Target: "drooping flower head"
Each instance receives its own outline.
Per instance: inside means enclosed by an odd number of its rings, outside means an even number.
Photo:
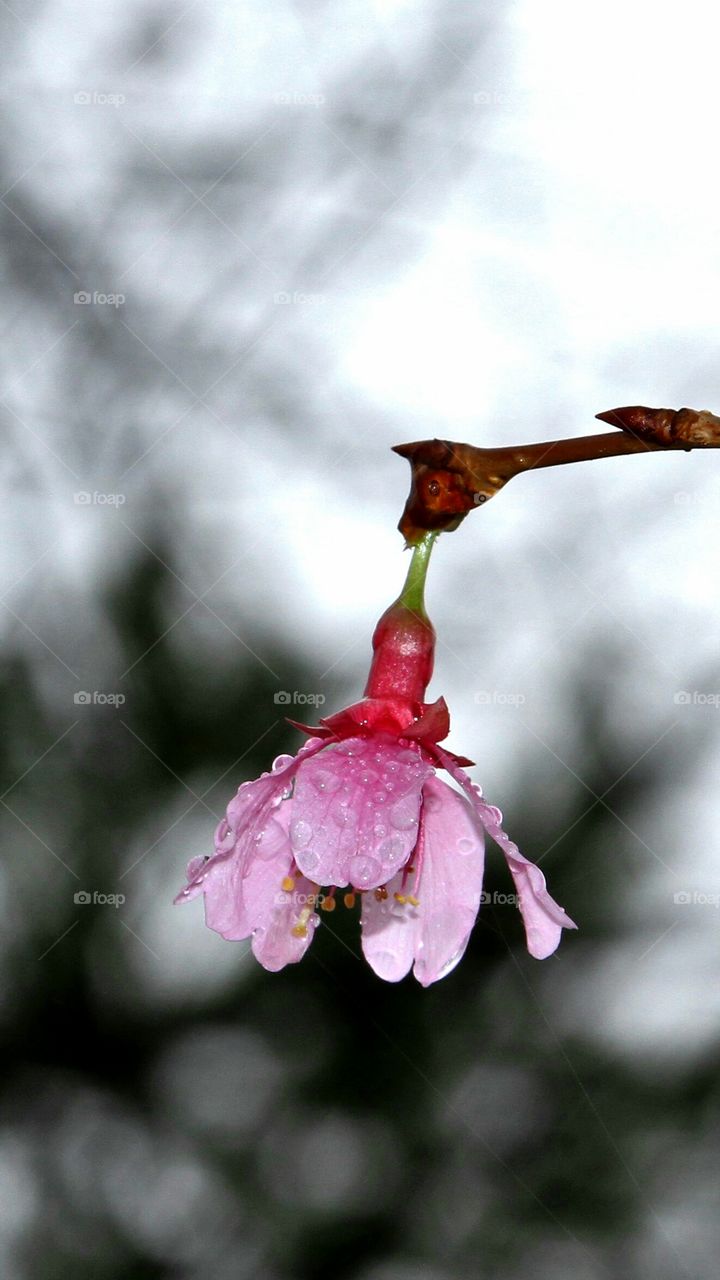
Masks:
[[[373,660],[363,699],[313,726],[295,725],[310,737],[295,756],[279,756],[268,773],[241,785],[215,833],[215,854],[192,859],[186,885],[176,902],[204,894],[207,925],[229,939],[251,938],[253,953],[265,968],[275,971],[302,958],[320,921],[319,911],[332,912],[340,892],[345,907],[361,902],[363,954],[377,975],[396,982],[411,970],[424,987],[451,972],[465,950],[481,902],[486,832],[501,847],[514,881],[530,954],[541,959],[556,951],[563,928],[577,927],[547,891],[541,869],[524,858],[502,829],[502,813],[487,803],[462,766],[473,763],[440,747],[451,726],[444,698],[429,704],[423,700],[433,669],[435,634],[424,608],[423,591],[433,534],[418,542],[402,596],[382,615],[373,635]],[[458,784],[454,787],[436,776],[442,769]]]

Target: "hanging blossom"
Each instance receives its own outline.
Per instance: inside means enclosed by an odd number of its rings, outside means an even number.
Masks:
[[[548,893],[542,871],[524,857],[502,829],[502,812],[487,803],[462,766],[473,763],[439,746],[451,728],[445,699],[428,704],[423,700],[433,669],[435,632],[424,610],[423,587],[434,535],[429,534],[416,546],[404,591],[378,622],[373,638],[374,654],[364,699],[312,726],[294,725],[310,736],[295,756],[283,755],[258,780],[242,783],[215,832],[215,854],[192,859],[178,903],[204,894],[206,924],[229,940],[252,938],[252,951],[265,969],[276,971],[303,958],[323,912],[335,910],[340,890],[346,908],[361,900],[361,944],[366,959],[379,978],[395,982],[411,971],[424,987],[449,974],[463,955],[481,903],[486,832],[504,853],[515,885],[530,954],[541,960],[556,951],[563,929],[577,926]],[[437,770],[446,771],[460,790],[437,778]]]

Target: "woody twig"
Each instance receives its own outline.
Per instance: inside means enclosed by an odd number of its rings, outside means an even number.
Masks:
[[[600,413],[595,417],[619,429],[619,433],[607,433],[492,449],[437,439],[395,446],[394,451],[410,461],[412,470],[411,489],[399,527],[409,545],[416,545],[426,532],[453,531],[471,510],[486,503],[514,476],[529,470],[608,457],[657,451],[720,447],[720,419],[708,411],[656,409],[632,405]]]

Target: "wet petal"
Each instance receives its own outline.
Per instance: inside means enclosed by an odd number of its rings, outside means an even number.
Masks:
[[[467,800],[441,780],[431,779],[425,784],[421,839],[421,867],[417,895],[418,932],[414,974],[424,987],[449,974],[462,957],[476,919],[481,897],[484,866],[484,835]]]
[[[314,739],[304,745],[295,757],[287,756],[278,758],[273,769],[256,780],[242,784],[228,806],[226,818],[219,824],[215,834],[215,854],[208,859],[194,858],[188,866],[188,883],[174,901],[180,903],[204,893],[207,924],[228,939],[248,938],[254,927],[254,910],[248,903],[245,882],[256,863],[269,865],[268,858],[272,856],[272,840],[278,838],[271,825],[274,815],[302,764],[325,747],[323,740]],[[279,877],[287,873],[291,858],[285,833],[281,840],[287,859]],[[267,839],[267,858],[262,857],[263,842]]]
[[[365,957],[378,976],[389,981],[398,981],[408,973],[414,961],[414,975],[425,987],[450,973],[462,956],[475,922],[481,897],[484,861],[484,837],[469,803],[445,783],[433,778],[424,785],[420,838],[412,860],[420,866],[417,889],[413,890],[414,876],[409,874],[403,886],[403,874],[399,873],[387,884],[387,899],[378,901],[373,893],[364,894],[362,920],[362,946]],[[415,892],[420,905],[397,901],[394,895],[401,894],[405,899]]]
[[[317,886],[301,876],[295,876],[293,890],[287,890],[282,886],[292,861],[288,830],[294,803],[291,799],[285,801],[275,812],[263,834],[263,856],[253,858],[243,882],[242,896],[246,920],[252,930],[252,948],[256,957],[267,970],[276,971],[303,958],[319,920],[314,908]]]
[[[388,898],[379,902],[373,891],[363,894],[361,943],[365,958],[379,978],[392,982],[400,981],[410,970],[414,961],[417,942],[417,909],[408,904],[402,905],[395,900],[394,893],[401,892],[402,873],[398,873],[387,885]]]
[[[544,875],[536,865],[524,857],[502,829],[502,813],[486,802],[465,773],[446,752],[437,747],[437,758],[463,788],[484,828],[498,844],[505,856],[515,884],[526,933],[528,951],[535,958],[544,959],[557,949],[563,928],[578,928],[572,920],[547,891]]]
[[[328,746],[321,756],[305,762],[297,777],[293,799],[294,811],[289,833],[297,865],[305,875],[320,884],[342,887],[349,884],[364,891],[385,884],[407,861],[417,840],[422,785],[435,772],[418,751],[385,735],[350,739],[336,746]]]

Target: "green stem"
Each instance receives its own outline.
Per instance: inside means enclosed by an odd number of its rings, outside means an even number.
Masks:
[[[406,580],[398,602],[408,608],[421,617],[425,617],[424,592],[425,582],[431,554],[434,543],[437,536],[437,532],[426,532],[413,548],[413,553]]]

